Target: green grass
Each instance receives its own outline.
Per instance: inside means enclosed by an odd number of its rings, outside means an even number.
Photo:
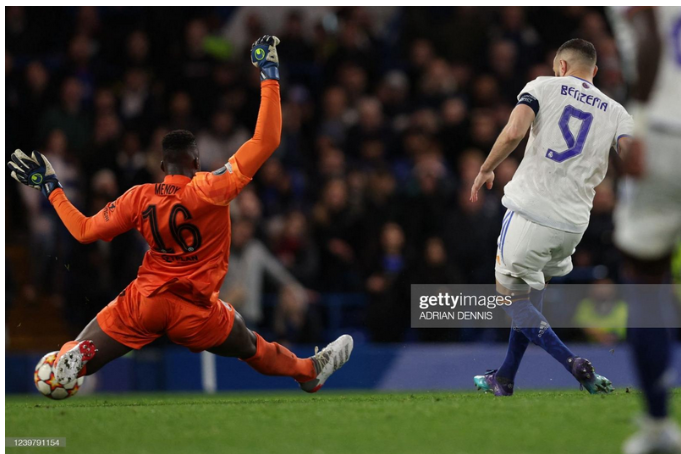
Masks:
[[[298,453],[302,454],[351,453],[436,453],[475,454],[502,453],[506,454],[617,453],[623,440],[634,429],[632,418],[640,409],[640,394],[617,390],[615,394],[607,396],[592,396],[582,392],[518,392],[513,398],[497,398],[479,393],[341,393],[321,392],[313,397],[302,393],[189,395],[167,394],[77,396],[62,402],[52,402],[40,396],[6,397],[6,437],[67,437],[67,448],[14,448],[9,452],[102,453]],[[681,394],[675,393],[674,400],[681,400]]]

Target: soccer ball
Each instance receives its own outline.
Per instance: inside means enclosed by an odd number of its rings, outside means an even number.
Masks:
[[[40,393],[49,398],[56,400],[61,400],[67,398],[76,394],[84,380],[84,376],[63,385],[58,382],[55,376],[53,368],[55,366],[58,350],[45,355],[38,363],[35,368],[34,376],[34,380],[36,387]]]

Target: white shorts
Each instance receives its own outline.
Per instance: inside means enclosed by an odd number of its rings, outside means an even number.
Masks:
[[[645,175],[639,179],[625,178],[620,185],[618,204],[614,213],[615,229],[614,241],[621,250],[642,260],[655,260],[663,257],[673,251],[681,233],[681,136],[651,131],[645,142]]]
[[[497,279],[504,287],[514,290],[518,290],[511,287],[514,278],[522,280],[532,288],[540,290],[544,288],[546,278],[567,275],[573,268],[571,257],[584,233],[573,233],[560,230],[538,224],[527,219],[518,213],[508,210],[502,223],[502,228],[498,241],[498,245],[495,270]]]

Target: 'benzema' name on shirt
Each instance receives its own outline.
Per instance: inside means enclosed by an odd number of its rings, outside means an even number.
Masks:
[[[561,95],[569,96],[575,99],[580,102],[588,105],[597,107],[598,109],[603,111],[607,111],[608,103],[603,101],[599,98],[594,96],[587,93],[582,92],[573,87],[569,87],[566,85],[561,85]]]

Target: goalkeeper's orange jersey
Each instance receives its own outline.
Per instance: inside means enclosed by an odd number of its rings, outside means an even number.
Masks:
[[[137,287],[144,296],[150,297],[167,290],[184,297],[199,305],[208,305],[217,301],[218,293],[227,271],[231,236],[229,204],[250,180],[255,172],[277,147],[281,133],[281,115],[278,81],[264,81],[262,85],[262,102],[254,136],[239,149],[226,165],[213,172],[198,172],[191,178],[181,175],[167,175],[162,183],[138,185],[132,188],[92,217],[85,217],[70,203],[61,188],[52,192],[50,200],[63,222],[74,237],[84,243],[100,240],[109,241],[120,234],[135,228],[143,235],[150,247],[138,272]]]
[[[231,158],[229,163],[217,173],[198,172],[193,179],[180,175],[167,175],[162,183],[138,185],[132,188],[92,217],[87,229],[91,233],[85,236],[85,241],[97,239],[109,241],[118,235],[134,228],[140,231],[150,247],[138,272],[137,287],[144,296],[151,296],[165,289],[191,297],[199,304],[215,299],[227,271],[231,231],[230,226],[229,203],[251,179],[242,174],[235,159]],[[60,189],[50,199],[58,212],[63,212],[65,203],[70,204]]]

